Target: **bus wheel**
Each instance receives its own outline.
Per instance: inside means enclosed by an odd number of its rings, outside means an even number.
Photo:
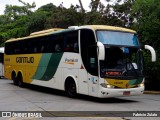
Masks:
[[[12,76],[13,84],[16,85],[18,85],[18,80],[16,79],[16,75],[13,71]]]
[[[77,95],[76,85],[74,81],[75,80],[69,79],[66,81],[65,87],[65,91],[67,95],[68,96],[72,98],[75,98]]]
[[[21,73],[19,73],[17,77],[18,83],[19,88],[20,87],[24,87],[23,79]]]

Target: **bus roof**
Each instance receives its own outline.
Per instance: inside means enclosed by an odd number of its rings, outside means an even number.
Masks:
[[[54,32],[60,30],[64,30],[61,28],[51,28],[53,29],[44,30],[36,32],[31,33],[30,36],[34,36],[47,33]]]
[[[103,25],[84,25],[86,26],[82,26],[82,28],[86,27],[87,28],[91,28],[95,30],[106,30],[117,31],[128,32],[132,33],[136,33],[136,31],[126,28],[113,26]]]
[[[21,40],[25,39],[38,37],[41,36],[46,36],[52,33],[62,30],[65,30],[61,28],[51,28],[53,29],[49,29],[36,32],[31,33],[30,35],[25,37],[19,38],[12,38],[6,41],[7,42],[9,42]]]
[[[74,30],[81,29],[85,29],[86,27],[86,29],[101,30],[106,30],[117,31],[128,32],[132,33],[136,33],[136,31],[130,29],[119,27],[104,25],[85,25],[83,26],[72,26],[68,27],[68,29],[57,28],[47,29],[49,30],[44,30],[36,32],[31,33],[30,35],[25,37],[19,38],[13,38],[6,41],[7,42],[9,42],[21,40],[25,39],[38,37],[41,36],[45,36],[56,33],[61,33]]]

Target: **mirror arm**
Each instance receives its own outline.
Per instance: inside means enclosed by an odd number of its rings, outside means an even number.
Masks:
[[[152,56],[151,61],[154,62],[156,61],[156,53],[153,47],[149,46],[150,45],[145,45],[144,48],[150,51]]]

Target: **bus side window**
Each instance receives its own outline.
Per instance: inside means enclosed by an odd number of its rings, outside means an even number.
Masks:
[[[78,52],[78,31],[71,31],[73,32],[68,32],[70,33],[65,34],[64,39],[64,51],[69,52]]]
[[[52,51],[50,52],[55,52],[53,51],[58,52],[62,52],[62,50],[63,46],[62,48],[63,44],[62,46],[63,41],[62,43],[63,39],[63,34],[57,34],[59,35],[54,35],[52,36],[52,40],[51,45],[52,43],[51,48]]]
[[[76,41],[74,44],[74,52],[79,52],[78,49],[78,43]]]
[[[72,46],[74,45],[70,44],[67,44],[65,48],[64,47],[64,51],[69,52],[73,51],[72,50]]]
[[[55,50],[56,52],[60,52],[61,50],[61,48],[59,44],[56,44],[55,46]]]
[[[41,51],[43,54],[44,50],[44,46],[42,44],[40,52]]]
[[[34,47],[34,53],[37,53],[37,47]]]

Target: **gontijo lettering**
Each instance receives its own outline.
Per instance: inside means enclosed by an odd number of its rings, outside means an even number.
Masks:
[[[34,57],[16,57],[16,62],[19,63],[34,63]]]

